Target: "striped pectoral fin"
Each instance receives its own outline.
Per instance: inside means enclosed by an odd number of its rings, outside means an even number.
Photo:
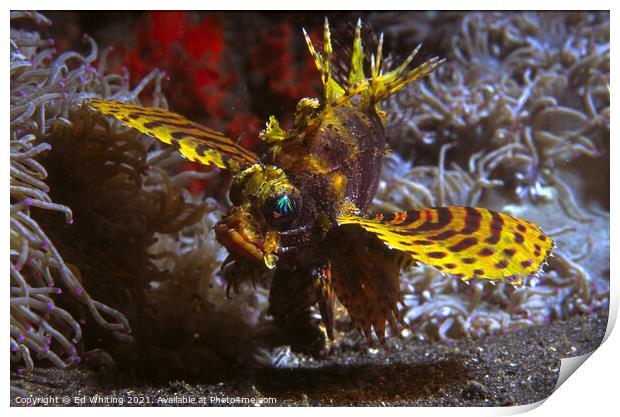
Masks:
[[[339,219],[339,224],[356,224],[375,235],[391,248],[408,253],[416,260],[432,266],[443,272],[448,273],[464,280],[475,278],[495,280],[505,280],[515,285],[520,285],[526,276],[538,273],[555,243],[538,226],[528,221],[486,209],[466,207],[440,207],[387,214],[378,214],[370,216],[363,216],[347,213],[342,214]]]
[[[190,121],[182,116],[163,109],[147,107],[112,101],[94,99],[90,99],[87,104],[93,109],[103,114],[112,116],[127,126],[153,137],[165,143],[175,146],[181,154],[189,160],[207,165],[212,165],[235,172],[245,167],[255,164],[259,159],[256,154],[238,145],[231,139],[219,132]]]

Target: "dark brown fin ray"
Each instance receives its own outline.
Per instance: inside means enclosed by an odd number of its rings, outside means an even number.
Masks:
[[[385,339],[386,324],[394,334],[398,331],[398,326],[401,321],[397,303],[402,303],[402,296],[400,290],[400,270],[403,263],[404,253],[389,249],[375,236],[354,225],[339,226],[331,232],[326,247],[331,260],[332,279],[336,295],[347,310],[352,321],[370,342],[373,331],[382,343]]]
[[[332,281],[331,266],[330,262],[327,262],[317,267],[312,269],[312,274],[315,287],[317,291],[317,299],[322,321],[325,327],[327,335],[330,340],[334,340],[334,317],[335,295]]]

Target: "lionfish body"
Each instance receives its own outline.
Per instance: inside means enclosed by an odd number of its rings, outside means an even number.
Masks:
[[[260,158],[220,133],[191,122],[179,115],[162,110],[101,100],[90,100],[91,107],[177,148],[188,159],[216,166],[236,172],[230,191],[231,208],[215,227],[216,238],[231,252],[224,271],[233,287],[247,277],[272,272],[269,312],[295,349],[304,350],[317,341],[318,330],[310,325],[311,306],[318,304],[328,336],[333,338],[333,312],[336,298],[344,305],[357,328],[370,340],[373,332],[383,341],[386,325],[395,333],[401,318],[398,305],[401,301],[399,274],[403,266],[412,262],[422,262],[462,279],[508,280],[517,285],[528,275],[537,274],[554,243],[533,223],[481,208],[459,207],[428,208],[388,214],[365,215],[376,192],[386,147],[385,114],[379,106],[384,99],[436,69],[442,62],[434,58],[413,69],[407,69],[417,50],[398,67],[390,71],[382,71],[382,37],[372,57],[369,76],[364,72],[365,56],[361,39],[361,22],[357,25],[346,86],[336,82],[331,71],[332,49],[329,25],[325,21],[323,53],[317,52],[306,33],[306,41],[323,80],[324,94],[323,100],[304,98],[298,103],[292,129],[284,131],[272,115],[260,137],[268,149]]]

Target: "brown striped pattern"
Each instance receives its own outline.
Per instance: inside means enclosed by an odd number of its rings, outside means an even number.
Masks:
[[[473,277],[496,280],[506,279],[513,284],[519,284],[525,276],[537,273],[553,246],[553,241],[542,232],[540,228],[532,223],[504,214],[482,208],[462,207],[439,207],[388,214],[378,214],[366,217],[345,213],[339,217],[339,224],[357,224],[366,230],[375,234],[388,246],[408,253],[416,260],[433,266],[440,270],[466,280]]]
[[[212,165],[235,172],[258,162],[258,157],[250,151],[240,146],[220,132],[213,130],[190,121],[183,116],[161,109],[96,99],[90,99],[87,104],[93,109],[101,113],[112,116],[127,126],[153,137],[165,143],[174,145],[187,159],[207,165]]]

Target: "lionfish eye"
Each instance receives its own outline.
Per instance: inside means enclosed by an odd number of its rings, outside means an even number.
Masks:
[[[294,208],[294,204],[292,199],[287,195],[281,195],[275,202],[274,215],[281,216],[287,216],[292,214]]]
[[[276,228],[286,227],[295,217],[294,215],[298,205],[294,196],[287,194],[282,194],[278,196],[268,200],[263,207],[263,214],[267,222],[272,226]]]

